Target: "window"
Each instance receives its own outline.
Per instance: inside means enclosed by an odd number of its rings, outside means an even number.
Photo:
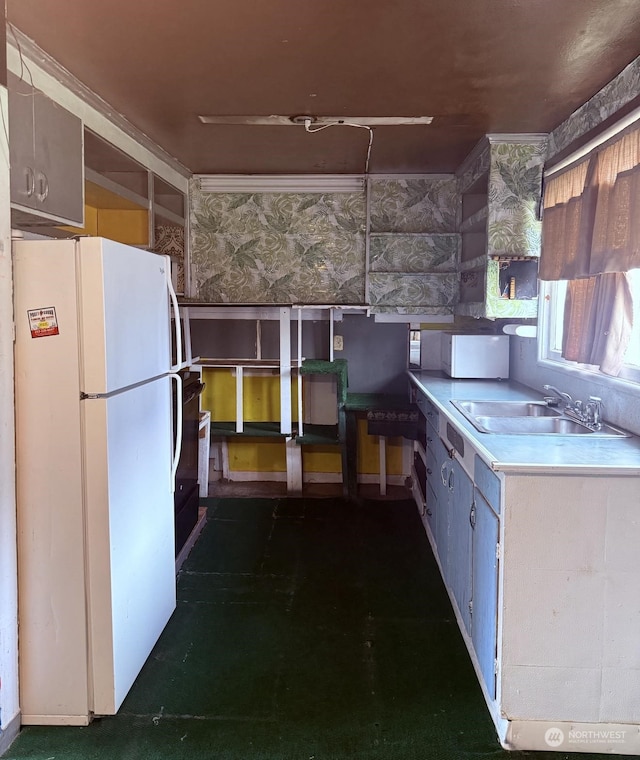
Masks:
[[[564,329],[564,310],[568,280],[559,280],[542,283],[540,320],[541,328],[540,359],[559,363],[568,369],[572,368],[579,371],[596,373],[603,378],[606,377],[596,365],[582,364],[564,359],[561,354]],[[640,268],[627,272],[633,299],[633,326],[628,348],[625,354],[623,368],[617,379],[640,384]]]

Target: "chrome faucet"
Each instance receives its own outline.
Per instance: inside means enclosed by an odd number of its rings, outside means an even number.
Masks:
[[[602,401],[600,397],[590,396],[585,408],[585,415],[587,424],[595,430],[600,430],[602,426]]]
[[[551,402],[555,401],[556,403],[561,400],[564,400],[566,406],[571,406],[573,400],[570,394],[561,391],[553,385],[545,384],[542,389],[553,392],[555,394],[555,398],[545,398],[548,404],[553,405]]]
[[[560,402],[564,402],[563,410],[563,414],[576,420],[596,431],[602,428],[603,421],[602,414],[603,406],[601,398],[596,396],[589,396],[589,400],[585,403],[579,399],[573,400],[570,394],[561,391],[553,385],[545,384],[542,389],[553,392],[554,396],[544,398],[548,405],[555,406]]]

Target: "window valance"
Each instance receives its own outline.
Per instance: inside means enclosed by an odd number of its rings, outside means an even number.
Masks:
[[[613,141],[606,144],[572,167],[547,181],[544,193],[544,208],[542,230],[542,251],[539,276],[544,280],[570,280],[611,272],[624,272],[640,267],[640,127],[636,124]]]

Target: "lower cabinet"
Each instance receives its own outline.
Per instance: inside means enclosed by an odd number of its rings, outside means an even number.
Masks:
[[[472,538],[472,576],[473,580],[472,599],[473,620],[471,635],[480,670],[490,699],[495,699],[496,689],[497,625],[498,607],[498,561],[499,523],[498,518],[478,489],[474,488],[474,506]]]
[[[423,520],[434,544],[444,580],[453,597],[462,623],[473,644],[483,680],[490,698],[495,699],[496,687],[495,663],[496,659],[498,597],[498,561],[499,519],[480,489],[488,493],[492,503],[500,504],[500,484],[494,473],[485,472],[486,465],[476,459],[479,484],[475,484],[432,427],[429,425],[426,452],[426,506]]]
[[[473,584],[472,573],[472,530],[470,520],[473,503],[473,483],[457,460],[450,460],[448,471],[448,500],[447,509],[449,517],[449,531],[445,580],[452,591],[461,617],[467,633],[472,633],[472,588]]]
[[[442,419],[439,428],[427,425],[425,511],[422,519],[438,561],[463,637],[473,661],[500,742],[505,749],[569,752],[596,752],[640,757],[640,675],[638,642],[640,638],[640,492],[638,468],[611,473],[604,454],[594,472],[558,467],[556,460],[546,468],[506,465],[481,455],[473,439],[457,429],[451,437],[452,420]]]
[[[449,469],[449,459],[447,450],[440,438],[436,437],[433,442],[429,444],[428,451],[432,450],[434,463],[432,481],[435,498],[434,510],[435,514],[435,533],[433,537],[437,548],[437,552],[443,574],[446,580],[448,573],[449,518],[448,504],[449,500],[449,487],[448,483]]]
[[[426,507],[425,509],[426,523],[432,535],[435,536],[437,528],[438,504],[438,488],[437,481],[439,477],[439,469],[432,446],[428,446],[426,453]]]

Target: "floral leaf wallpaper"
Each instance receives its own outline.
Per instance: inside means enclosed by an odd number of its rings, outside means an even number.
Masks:
[[[458,297],[459,282],[457,273],[443,274],[409,274],[371,273],[369,277],[371,307],[383,306],[442,307],[444,313],[450,313]]]
[[[165,254],[172,257],[171,263],[175,289],[178,294],[182,295],[185,291],[185,268],[184,264],[185,250],[185,240],[184,227],[177,225],[162,225],[155,225],[154,236],[155,241],[153,250],[159,253]]]
[[[192,278],[196,300],[215,303],[316,303],[363,304],[365,296],[365,202],[363,193],[341,194],[295,193],[203,193],[194,179],[191,188],[191,226]]]
[[[459,253],[460,234],[411,235],[399,234],[372,234],[370,238],[370,272],[405,272],[409,273],[430,272],[448,272],[455,271]]]
[[[379,232],[419,233],[426,232],[434,233],[455,231],[458,201],[457,184],[454,176],[446,175],[442,178],[371,179],[369,187],[370,205],[370,232]]]
[[[369,180],[371,227],[383,228],[382,234],[371,233],[368,279],[366,271],[366,194],[270,193],[202,193],[197,179],[192,182],[191,199],[192,278],[196,300],[215,303],[323,303],[371,305],[373,311],[451,314],[457,291],[456,265],[459,259],[460,236],[456,228],[459,200],[455,176]]]
[[[541,223],[537,218],[541,189],[542,171],[546,153],[546,140],[542,139],[536,143],[493,143],[490,148],[491,156],[489,173],[487,234],[488,238],[488,255],[539,256],[541,241]]]
[[[579,108],[566,120],[559,125],[550,135],[548,157],[552,157],[569,146],[574,140],[600,124],[626,104],[638,96],[640,89],[640,56],[630,63],[622,72]]]
[[[369,183],[369,204],[370,222],[368,294],[372,313],[381,313],[437,315],[451,315],[458,296],[458,277],[456,273],[460,252],[460,236],[457,230],[459,199],[456,177],[452,175],[395,179],[370,178]]]

